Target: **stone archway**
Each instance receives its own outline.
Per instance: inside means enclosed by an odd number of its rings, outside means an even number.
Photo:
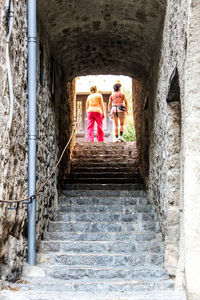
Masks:
[[[123,1],[122,0],[116,1],[112,0],[106,1],[62,1],[54,0],[50,1],[44,0],[38,1],[38,15],[41,23],[48,35],[52,45],[52,48],[58,60],[63,67],[68,81],[78,76],[89,74],[91,75],[102,74],[121,74],[140,79],[147,79],[155,50],[159,42],[159,34],[162,29],[163,22],[166,5],[165,1],[156,0],[146,1],[129,0]]]

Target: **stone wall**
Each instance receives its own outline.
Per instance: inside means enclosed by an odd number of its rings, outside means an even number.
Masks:
[[[149,143],[148,120],[148,98],[147,89],[144,83],[141,82],[134,79],[133,81],[132,79],[132,86],[133,108],[134,120],[136,132],[136,140],[140,170],[141,175],[147,187],[148,184],[147,181],[148,180],[149,162],[149,157],[148,153]]]
[[[55,165],[58,158],[59,148],[59,115],[55,112],[60,99],[60,86],[57,90],[57,83],[61,80],[63,80],[63,75],[60,71],[51,52],[50,45],[48,45],[48,40],[45,39],[46,35],[43,31],[41,27],[39,27],[37,47],[37,84],[38,82],[37,90],[37,162],[36,166],[37,170],[37,188],[49,175]],[[57,174],[53,176],[43,191],[37,199],[37,206],[36,208],[37,212],[36,217],[37,227],[36,231],[37,249],[43,233],[46,229],[48,225],[48,221],[52,216],[53,211],[56,209],[58,196],[57,187]]]
[[[65,96],[60,104],[60,120],[59,124],[60,128],[60,144],[63,150],[65,146],[70,137],[75,124],[74,119],[75,121],[75,108],[76,86],[76,79],[75,79],[71,81],[67,81],[64,86],[65,86]],[[62,179],[65,178],[70,171],[70,164],[67,164],[71,156],[75,141],[75,135],[73,135],[72,141],[62,161],[60,170],[59,175],[59,181],[62,182]]]
[[[11,60],[11,65],[13,77],[14,95],[14,107],[13,124],[9,134],[7,126],[9,107],[9,98],[7,76],[5,61],[6,32],[4,12],[3,7],[4,1],[0,1],[0,73],[1,77],[0,86],[1,93],[0,110],[0,140],[0,198],[7,199],[18,199],[27,195],[27,38],[26,7],[26,1],[21,1],[15,0],[15,16],[10,48]],[[38,57],[37,80],[38,84],[37,97],[37,188],[45,180],[54,166],[62,149],[68,138],[71,130],[72,118],[73,116],[70,111],[71,107],[69,103],[71,99],[66,92],[65,77],[61,67],[57,63],[53,55],[53,51],[50,46],[48,36],[44,31],[42,27],[38,23]],[[8,210],[9,204],[0,204],[0,211],[1,215],[0,226],[1,239],[0,240],[0,261],[1,265],[0,272],[3,279],[14,280],[19,276],[22,268],[23,259],[26,255],[27,247],[27,209],[26,205],[20,204],[12,204],[17,209],[13,210]],[[57,189],[59,168],[58,170],[45,189],[37,199],[37,248],[48,223],[48,221],[57,205],[58,193]],[[66,158],[69,159],[69,152]],[[64,165],[67,166],[67,160]],[[66,122],[65,126],[62,125]]]
[[[0,34],[1,38],[0,59],[0,71],[1,75],[0,88],[1,92],[0,109],[0,134],[1,138],[0,147],[0,198],[7,199],[18,199],[27,195],[27,142],[27,63],[26,44],[27,38],[26,34],[27,26],[24,16],[26,13],[26,6],[25,1],[16,1],[15,10],[15,17],[13,28],[13,33],[11,39],[10,51],[11,55],[11,65],[13,77],[14,95],[14,111],[12,128],[9,134],[7,126],[9,110],[9,99],[5,56],[6,54],[6,32],[4,11],[3,6],[5,1],[0,1]],[[0,225],[0,234],[1,232],[0,244],[1,274],[8,279],[12,279],[18,276],[22,265],[22,258],[25,254],[26,250],[26,239],[24,235],[24,230],[26,226],[26,206],[21,205],[12,205],[18,210],[8,210],[9,205],[0,204],[0,212],[1,216]]]
[[[149,146],[144,142],[144,147],[149,148],[145,151],[149,154],[149,172],[143,169],[144,174],[146,174],[146,180],[148,191],[148,197],[155,205],[158,212],[166,248],[165,263],[167,269],[170,275],[176,275],[179,255],[180,229],[180,225],[182,205],[182,187],[181,182],[182,178],[181,167],[182,163],[181,159],[182,155],[181,134],[181,125],[184,115],[184,64],[186,55],[187,41],[187,1],[178,2],[173,0],[168,1],[163,33],[161,49],[156,52],[154,63],[152,67],[151,76],[146,84],[146,90],[148,93],[148,98],[145,102],[145,94],[143,95],[141,105],[147,105],[146,110],[143,106],[143,120],[147,115],[148,123],[145,130],[140,138],[142,141],[146,141],[146,131],[148,131]],[[172,75],[176,68],[179,75],[178,82],[180,95],[171,102],[167,102],[172,86]]]
[[[184,172],[184,230],[185,236],[184,240],[185,250],[185,260],[186,282],[188,300],[196,300],[200,299],[200,287],[199,283],[200,273],[200,198],[200,120],[200,53],[200,37],[199,33],[200,25],[200,1],[190,1],[188,6],[189,10],[188,34],[187,49],[187,54],[185,70],[185,96],[184,113],[185,117],[183,129],[184,134],[183,138]]]

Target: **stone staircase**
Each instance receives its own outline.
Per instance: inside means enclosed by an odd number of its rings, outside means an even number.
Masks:
[[[60,199],[58,212],[54,212],[54,219],[49,223],[49,227],[40,246],[40,250],[37,256],[38,264],[35,270],[37,276],[34,280],[31,273],[27,273],[25,278],[30,283],[20,284],[21,298],[24,290],[27,299],[82,299],[123,300],[127,299],[142,300],[186,300],[184,293],[174,293],[173,288],[174,282],[168,276],[163,267],[164,252],[162,238],[156,213],[152,205],[147,200],[139,170],[135,143],[80,143],[75,145],[72,159],[70,176],[63,183],[63,190]]]

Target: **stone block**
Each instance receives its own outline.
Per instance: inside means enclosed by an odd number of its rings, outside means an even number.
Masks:
[[[165,265],[166,269],[169,274],[174,276],[176,273],[177,266],[179,254],[178,247],[177,247],[173,245],[167,244],[165,250]]]
[[[173,226],[178,225],[179,227],[180,222],[179,224],[180,220],[180,214],[179,207],[170,207],[168,211],[167,221],[168,225],[169,226]]]
[[[169,205],[172,206],[178,207],[180,202],[180,191],[178,190],[170,190],[168,193],[167,197]]]

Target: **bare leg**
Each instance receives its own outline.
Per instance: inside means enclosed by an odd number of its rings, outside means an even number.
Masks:
[[[123,132],[124,121],[125,119],[125,115],[123,112],[123,115],[119,117],[120,121],[120,132]]]
[[[115,116],[113,119],[114,123],[115,131],[115,136],[118,136],[118,117]]]

